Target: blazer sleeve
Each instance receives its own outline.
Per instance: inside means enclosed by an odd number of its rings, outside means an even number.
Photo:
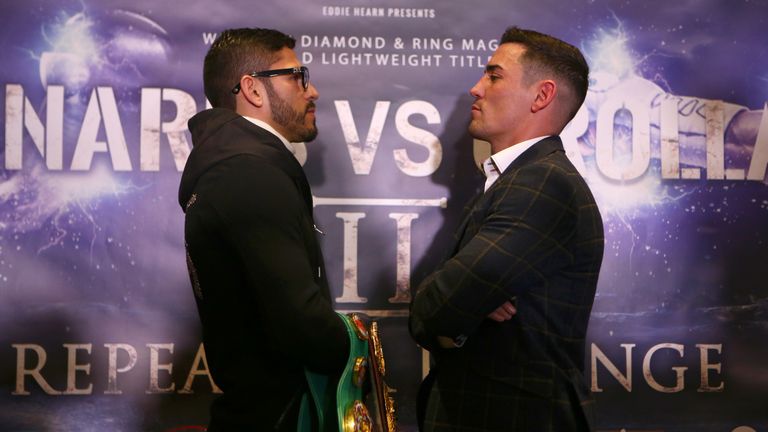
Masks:
[[[574,189],[567,175],[554,165],[535,163],[521,168],[502,177],[498,186],[489,190],[491,203],[481,220],[479,229],[457,252],[421,283],[411,305],[409,326],[412,335],[419,344],[428,349],[436,349],[436,336],[456,337],[462,335],[470,337],[473,332],[488,315],[506,301],[533,286],[546,284],[547,274],[573,258],[564,244],[574,235],[576,214],[570,203],[573,199]]]
[[[307,368],[322,373],[335,373],[343,370],[349,351],[349,342],[345,326],[318,284],[320,270],[310,257],[311,248],[316,247],[311,214],[292,179],[281,170],[267,163],[256,160],[233,187],[230,205],[233,210],[226,215],[229,240],[238,252],[250,292],[256,305],[255,315],[265,330],[268,340],[242,341],[246,343],[269,344],[277,351],[293,359],[300,359]]]

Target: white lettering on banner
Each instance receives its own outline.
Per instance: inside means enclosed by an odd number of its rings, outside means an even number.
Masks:
[[[408,8],[387,8],[387,17],[408,18],[435,18],[436,14],[435,9]]]
[[[388,18],[426,18],[430,19],[435,18],[436,14],[435,10],[430,8],[401,8],[365,7],[357,6],[353,7],[349,6],[321,6],[321,15],[327,17],[352,17],[359,18],[363,17]]]
[[[694,344],[698,352],[698,361],[692,363],[685,353],[685,345],[665,342],[653,345],[644,353],[633,353],[634,343],[623,343],[619,345],[624,351],[623,371],[595,344],[591,343],[591,360],[589,373],[591,377],[591,392],[604,392],[598,381],[599,364],[628,392],[633,392],[633,363],[642,355],[642,374],[645,382],[652,390],[662,393],[676,393],[684,391],[686,387],[685,372],[690,368],[679,364],[669,366],[669,355],[660,360],[656,359],[662,351],[671,350],[680,361],[699,365],[699,384],[696,391],[700,393],[717,393],[725,391],[725,383],[722,379],[723,364],[712,360],[713,355],[723,355],[723,343]],[[100,357],[94,359],[96,364],[109,364],[104,375],[107,381],[104,394],[123,394],[118,385],[117,374],[129,373],[141,362],[148,362],[149,373],[146,394],[193,394],[193,383],[197,377],[206,377],[212,393],[222,393],[211,377],[203,345],[199,345],[181,390],[176,391],[172,375],[174,363],[174,343],[147,343],[148,355],[139,356],[134,346],[128,344],[105,343],[106,351],[97,351],[94,355],[106,355],[107,363]],[[55,396],[66,395],[93,395],[93,381],[99,382],[102,375],[92,376],[91,367],[92,343],[65,344],[60,345],[67,351],[67,365],[47,365],[47,352],[41,345],[30,343],[10,345],[16,349],[16,376],[15,389],[11,394],[17,396],[29,396],[33,389],[27,387],[27,376],[46,394]],[[391,213],[389,217],[397,221],[398,229],[407,229],[417,217],[415,213]],[[53,388],[42,374],[44,369],[48,375],[60,376],[62,371],[66,373],[66,388],[63,392]],[[659,382],[658,376],[664,376],[667,369],[674,371],[674,385],[665,385]],[[118,349],[130,355],[126,366],[117,367]],[[358,214],[348,213],[348,220],[363,218]],[[81,384],[86,381],[86,386],[77,387],[76,382],[79,372]],[[405,290],[400,300],[405,301]],[[164,372],[166,376],[161,378],[160,371]],[[78,363],[78,351],[81,357]]]
[[[389,217],[397,222],[397,247],[396,270],[396,291],[395,295],[387,300],[391,303],[410,303],[411,298],[410,291],[411,248],[411,231],[412,221],[418,218],[418,213],[389,213]]]
[[[367,303],[367,298],[360,296],[358,292],[358,262],[357,258],[358,242],[358,221],[366,217],[366,213],[353,213],[339,212],[335,215],[343,221],[343,287],[342,296],[335,299],[339,303]],[[389,303],[410,303],[411,241],[411,231],[412,221],[419,218],[418,213],[389,213],[388,216],[396,222],[397,237],[395,262],[396,266],[396,280],[394,296],[388,299]],[[313,197],[313,206],[364,206],[409,207],[447,207],[447,201],[445,197],[437,199],[392,199],[358,198],[339,198]]]
[[[619,344],[625,351],[624,369],[626,373],[622,373],[619,369],[594,342],[591,346],[591,392],[604,392],[598,383],[598,362],[606,369],[627,392],[633,392],[632,378],[633,374],[633,357],[632,352],[636,344]],[[685,359],[685,350],[683,345],[674,343],[661,343],[653,346],[643,355],[642,371],[644,380],[652,390],[663,393],[677,393],[685,390],[685,371],[689,368],[685,366],[673,366],[669,368],[675,372],[674,386],[667,386],[660,384],[653,372],[658,369],[653,368],[654,362],[654,355],[661,350],[673,350],[679,355],[681,361]],[[697,392],[724,392],[725,383],[721,381],[719,385],[713,387],[710,383],[710,372],[722,373],[722,363],[710,363],[710,351],[714,351],[718,354],[722,354],[722,344],[695,344],[699,352],[699,366],[700,378]]]
[[[713,388],[709,383],[709,371],[712,370],[720,374],[722,371],[722,363],[717,363],[713,364],[709,362],[709,351],[713,350],[720,354],[722,353],[722,344],[697,344],[696,347],[699,348],[700,354],[700,385],[697,391],[700,392],[722,392],[724,389],[725,383],[721,382],[719,386]]]
[[[407,175],[417,177],[430,175],[438,169],[442,158],[442,148],[438,137],[428,131],[415,127],[407,121],[412,114],[423,114],[429,124],[439,124],[441,120],[439,112],[435,106],[425,101],[409,101],[398,108],[395,117],[396,128],[402,137],[409,141],[426,148],[429,154],[424,162],[413,162],[408,156],[404,149],[397,149],[393,151],[394,158],[399,169]],[[360,175],[369,175],[372,167],[381,138],[382,133],[391,102],[387,101],[377,101],[375,107],[364,145],[361,145],[356,125],[349,102],[345,100],[336,100],[334,102],[355,174]]]
[[[393,304],[410,302],[411,238],[411,225],[413,220],[418,218],[418,214],[412,213],[390,213],[389,217],[397,222],[396,252],[395,261],[396,272],[394,296],[389,298],[388,302]],[[356,220],[352,228],[344,218],[344,276],[343,287],[344,291],[341,297],[336,298],[337,303],[366,303],[368,298],[358,296],[357,276],[358,272],[356,252],[357,252],[358,237],[357,233],[358,225]],[[351,213],[337,213],[337,216],[346,215],[354,215]],[[350,258],[353,249],[355,253],[354,259]]]
[[[680,165],[679,132],[678,105],[677,101],[673,99],[663,99],[660,104],[660,143],[661,177],[664,179],[675,179],[680,178]]]
[[[49,86],[47,91],[46,118],[46,124],[45,128],[29,101],[24,95],[22,85],[10,84],[6,86],[6,102],[5,141],[6,145],[5,162],[6,169],[17,170],[22,168],[22,146],[23,130],[26,128],[39,153],[45,158],[47,168],[51,170],[61,170],[63,165],[63,116],[64,90],[63,86]]]
[[[622,181],[635,180],[646,174],[652,155],[650,136],[650,103],[630,93],[621,93],[607,99],[599,108],[596,121],[596,146],[595,150],[596,164],[599,172],[609,178]],[[678,101],[673,98],[660,101],[660,144],[659,154],[662,179],[679,179],[688,180],[701,178],[701,169],[706,168],[706,180],[745,180],[745,168],[725,168],[725,123],[723,101],[706,101],[703,110],[705,117],[705,139],[703,152],[707,157],[702,167],[680,167],[679,110]],[[768,103],[762,111],[762,118],[751,155],[747,180],[764,181],[768,162]],[[632,132],[629,152],[616,152],[617,142],[615,138],[616,116],[625,116],[631,118]],[[628,161],[616,156],[617,153],[631,155]],[[579,123],[578,130],[586,132],[583,123]],[[567,129],[565,133],[574,134]]]
[[[43,377],[41,371],[45,365],[47,360],[47,355],[42,346],[34,344],[12,344],[12,347],[16,349],[16,383],[13,395],[30,395],[31,393],[25,388],[25,377],[30,376],[47,395],[59,395],[63,392],[54,389]],[[27,362],[26,352],[30,350],[36,353],[37,361],[33,367],[28,370],[26,366]]]
[[[441,67],[442,54],[409,54],[387,53],[375,53],[329,52],[331,53],[322,52],[320,55],[320,64],[324,65],[361,66],[384,66],[435,67]],[[314,55],[310,52],[306,51],[302,53],[302,62],[309,65],[314,59]]]
[[[212,32],[203,32],[202,35],[203,43],[206,45],[211,45],[215,40],[218,36],[218,33]]]
[[[453,50],[454,46],[453,38],[422,38],[411,38],[411,48],[417,50]]]
[[[342,7],[338,6],[322,6],[321,12],[323,16],[349,16],[351,7],[347,6]]]
[[[604,365],[611,375],[628,391],[632,392],[632,359],[631,355],[632,349],[637,345],[633,344],[620,344],[625,350],[625,356],[626,374],[622,374],[618,369],[598,347],[594,342],[591,346],[591,391],[596,392],[604,391],[598,386],[597,377],[597,361]]]
[[[768,102],[764,106],[757,137],[747,176],[747,180],[759,181],[763,181],[766,175],[766,170],[768,170]]]
[[[637,98],[627,97],[617,97],[606,100],[599,111],[596,126],[596,163],[599,170],[609,178],[616,180],[633,180],[642,176],[646,171],[651,160],[650,141],[650,118],[649,114],[650,106]],[[615,116],[622,114],[626,115],[631,112],[632,122],[631,161],[627,164],[621,164],[614,156],[614,132]]]
[[[402,199],[396,198],[392,199],[388,198],[339,198],[321,197],[313,196],[313,206],[341,206],[345,205],[370,206],[394,206],[417,207],[436,207],[447,208],[447,198],[443,197],[435,199]]]
[[[134,346],[122,343],[104,343],[106,360],[96,358],[96,364],[107,363],[106,378],[106,387],[104,394],[117,395],[124,394],[118,385],[117,375],[132,371],[140,361],[149,361],[149,370],[147,394],[165,394],[170,393],[193,394],[192,386],[196,377],[204,377],[208,379],[212,393],[222,393],[221,389],[215,384],[210,374],[203,344],[199,345],[182,389],[176,392],[176,386],[171,377],[174,365],[172,357],[174,350],[174,343],[146,343],[149,352],[149,356],[139,356]],[[92,343],[62,344],[67,353],[66,376],[66,389],[62,391],[57,390],[50,385],[43,375],[44,366],[48,375],[61,375],[61,370],[55,369],[57,365],[47,365],[47,352],[40,344],[11,344],[16,350],[16,376],[15,389],[11,394],[17,396],[27,396],[32,394],[32,389],[27,389],[27,377],[31,377],[40,389],[48,395],[93,395],[93,378],[91,374],[91,362],[82,357],[92,358]],[[124,351],[129,357],[126,365],[117,367],[118,351]],[[78,376],[81,383],[88,382],[84,387],[77,387]],[[170,381],[166,387],[161,386],[160,381]],[[160,377],[161,370],[168,377]],[[95,354],[105,353],[100,351]],[[96,377],[97,383],[100,377]],[[78,363],[78,352],[80,359]]]
[[[676,372],[675,387],[662,386],[653,375],[651,371],[651,361],[654,353],[662,349],[670,349],[674,350],[679,354],[681,358],[684,356],[684,348],[681,344],[664,343],[653,346],[645,355],[643,361],[643,374],[646,381],[650,387],[659,392],[666,393],[676,393],[682,391],[684,387],[684,372],[689,368],[681,366],[677,366],[670,368]]]
[[[361,145],[354,119],[349,102],[346,100],[336,100],[334,102],[354,171],[358,175],[366,175],[370,174],[371,167],[376,154],[390,104],[388,101],[377,101],[374,110],[365,143]]]
[[[366,213],[357,212],[353,213],[339,212],[335,215],[344,221],[343,266],[343,288],[342,295],[334,300],[339,303],[367,303],[367,298],[359,296],[358,291],[357,274],[358,266],[357,262],[358,254],[358,221],[366,216]]]
[[[86,375],[89,375],[91,370],[90,363],[84,364],[77,364],[77,350],[85,350],[90,356],[92,344],[65,344],[63,345],[67,350],[68,355],[67,380],[67,386],[65,392],[68,395],[87,395],[92,393],[92,384],[88,384],[87,388],[77,388],[76,383],[76,375],[79,370]]]
[[[46,96],[46,113],[45,126],[24,93],[23,86],[16,84],[7,84],[6,91],[5,170],[21,170],[23,165],[24,130],[28,133],[40,156],[44,157],[48,170],[63,170],[63,120],[65,111],[63,86],[48,86]],[[141,88],[140,165],[140,171],[159,171],[160,134],[164,134],[168,142],[177,171],[182,170],[191,148],[187,138],[187,121],[196,113],[196,104],[192,96],[178,89],[164,88]],[[132,166],[114,92],[111,87],[99,87],[92,90],[79,133],[70,167],[74,171],[86,171],[92,168],[93,156],[97,153],[109,153],[113,169],[117,171],[132,171]],[[173,103],[176,113],[175,119],[161,123],[163,102]],[[98,140],[99,129],[103,126],[107,142]]]
[[[187,93],[177,89],[143,88],[141,92],[141,115],[140,162],[142,171],[159,171],[160,165],[160,148],[161,134],[165,132],[177,170],[182,171],[190,152],[191,146],[187,139],[187,121],[197,113],[196,103],[193,97]],[[170,102],[175,105],[176,117],[168,122],[160,122],[161,116],[161,102]]]
[[[122,391],[118,389],[117,382],[117,377],[118,373],[123,373],[131,370],[136,365],[138,356],[136,350],[133,346],[126,344],[103,344],[108,350],[108,372],[107,389],[104,394],[122,394]],[[128,362],[125,366],[118,368],[117,365],[118,349],[126,352],[128,356]]]
[[[93,156],[95,152],[109,152],[114,171],[128,171],[132,169],[125,138],[117,107],[113,89],[109,87],[99,87],[92,91],[76,146],[71,169],[77,171],[85,171],[90,169]],[[97,137],[102,122],[106,133],[106,142],[98,141]]]
[[[725,119],[724,112],[724,105],[722,101],[708,101],[705,106],[706,136],[706,172],[708,180],[720,180],[725,178],[724,157],[724,134],[725,130],[724,123]],[[741,179],[744,178],[743,170],[740,170]]]
[[[595,120],[595,160],[598,173],[617,181],[632,181],[647,175],[651,159],[659,157],[662,179],[701,179],[704,168],[707,180],[739,180],[764,181],[768,167],[768,103],[763,109],[754,143],[742,143],[747,148],[739,150],[741,167],[729,167],[725,138],[726,129],[722,101],[704,101],[702,109],[705,118],[704,141],[700,144],[689,144],[685,151],[701,153],[705,159],[700,162],[684,161],[681,155],[679,123],[680,115],[675,98],[663,99],[656,102],[639,99],[630,93],[620,93],[612,96],[600,105],[595,118],[590,120],[588,110],[584,106],[562,134],[566,151],[579,170],[586,176],[579,140],[590,133],[590,121]],[[48,86],[46,92],[44,120],[25,95],[23,85],[6,83],[5,102],[5,150],[4,169],[9,170],[23,170],[25,142],[30,142],[49,170],[63,170],[66,165],[64,148],[65,124],[65,90],[63,86]],[[181,171],[190,151],[186,122],[196,111],[196,103],[191,95],[178,89],[149,87],[140,89],[141,103],[138,154],[140,171],[159,171],[161,141],[164,134],[177,171]],[[92,169],[94,156],[100,153],[108,153],[114,171],[132,171],[133,167],[115,94],[111,87],[97,87],[91,91],[82,121],[78,133],[69,170],[84,171]],[[442,158],[442,147],[436,135],[409,122],[409,117],[414,114],[422,114],[429,124],[441,124],[441,114],[431,102],[415,100],[406,102],[398,108],[395,117],[395,129],[405,139],[426,149],[429,156],[422,162],[415,162],[403,148],[393,150],[396,166],[406,175],[416,177],[429,175],[438,169]],[[355,174],[369,175],[380,143],[391,101],[376,101],[364,145],[360,141],[349,99],[333,101]],[[659,103],[658,149],[651,148],[650,103]],[[615,138],[617,131],[617,118],[628,119],[632,129],[631,140],[619,142]],[[456,62],[466,61],[476,65],[480,60],[465,56],[452,56]],[[164,112],[175,109],[173,120],[162,122]],[[300,152],[299,157],[303,163],[306,159],[306,152]],[[106,139],[102,141],[98,135],[103,128]]]
[[[351,49],[374,49],[379,50],[386,47],[386,39],[382,37],[368,36],[318,36],[302,35],[300,38],[300,48],[307,48],[311,47],[316,48],[328,48]]]
[[[474,55],[448,55],[449,59],[451,60],[450,65],[452,67],[463,67],[484,68],[486,65],[486,61],[490,59],[490,55],[484,59],[480,56]]]
[[[364,17],[381,17],[385,16],[385,12],[384,8],[364,7],[353,7],[353,16]]]
[[[360,66],[417,67],[419,68],[430,67],[438,68],[446,66],[457,68],[484,68],[491,54],[498,46],[498,40],[462,39],[459,44],[452,38],[428,37],[413,37],[409,38],[395,37],[389,40],[379,36],[369,36],[365,37],[342,35],[329,36],[303,35],[299,38],[300,53],[303,63],[309,65],[315,61],[323,65]],[[341,15],[347,12],[343,9],[327,11]],[[450,62],[443,62],[446,57]],[[383,51],[391,48],[391,52]],[[461,54],[455,53],[463,50]]]
[[[173,363],[168,363],[160,364],[160,350],[168,351],[169,354],[173,354],[174,344],[170,343],[164,344],[146,344],[150,351],[150,377],[149,388],[146,392],[147,394],[164,393],[173,393],[175,389],[175,383],[172,381],[168,387],[160,387],[159,380],[159,371],[161,370],[166,371],[168,375],[172,374]]]
[[[407,121],[412,114],[423,114],[429,124],[440,124],[441,120],[439,112],[435,106],[425,101],[408,101],[397,110],[395,118],[396,129],[402,137],[409,141],[424,147],[429,151],[428,156],[425,161],[419,163],[410,159],[405,149],[397,149],[393,152],[398,168],[408,176],[421,177],[432,175],[438,169],[442,160],[442,148],[439,138],[428,131],[415,127]]]
[[[480,39],[476,40],[470,39],[462,39],[461,45],[463,50],[468,51],[495,51],[498,47],[498,39],[493,39],[486,41]]]
[[[306,65],[310,65],[317,59],[319,64],[324,65],[355,66],[380,66],[421,68],[430,67],[439,68],[445,66],[456,68],[477,68],[481,69],[485,67],[491,56],[486,56],[467,54],[451,54],[447,55],[436,53],[407,54],[398,52],[389,53],[383,52],[376,53],[372,52],[321,51],[317,57],[314,52],[304,50],[301,54],[302,62]],[[451,61],[447,63],[442,61],[446,57]]]
[[[217,394],[224,393],[214,382],[210,373],[206,355],[202,344],[200,344],[184,385],[182,389],[177,393],[184,394],[192,394],[193,392],[191,388],[195,377],[200,376],[207,377],[212,389],[212,393]],[[202,368],[198,367],[202,364]]]

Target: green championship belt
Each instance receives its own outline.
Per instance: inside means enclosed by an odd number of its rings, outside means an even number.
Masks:
[[[367,326],[365,321],[370,321],[367,316],[355,313],[338,315],[345,324],[350,342],[350,352],[344,369],[338,380],[334,377],[305,370],[309,391],[302,400],[297,432],[392,432],[396,430],[394,414],[394,404],[383,378],[385,371],[384,359],[376,321]],[[319,429],[313,429],[312,423],[318,424]]]

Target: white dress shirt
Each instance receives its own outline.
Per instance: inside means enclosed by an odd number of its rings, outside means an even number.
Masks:
[[[487,191],[498,178],[507,168],[515,160],[523,153],[539,141],[540,141],[548,136],[541,136],[526,140],[511,146],[491,156],[483,162],[483,170],[486,176],[484,191]]]
[[[264,129],[276,136],[296,158],[296,151],[294,146],[283,136],[279,133],[267,123],[258,119],[246,116],[243,116],[243,118]]]

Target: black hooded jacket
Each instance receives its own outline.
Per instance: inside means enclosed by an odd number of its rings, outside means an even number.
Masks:
[[[185,239],[188,267],[202,325],[207,360],[214,380],[224,393],[211,407],[211,430],[271,430],[279,423],[278,430],[295,430],[299,395],[305,387],[304,368],[327,374],[339,373],[344,368],[349,349],[345,327],[333,309],[313,220],[311,191],[301,166],[277,137],[230,110],[213,108],[195,115],[189,122],[194,147],[185,166],[179,190],[179,202],[185,213]]]

